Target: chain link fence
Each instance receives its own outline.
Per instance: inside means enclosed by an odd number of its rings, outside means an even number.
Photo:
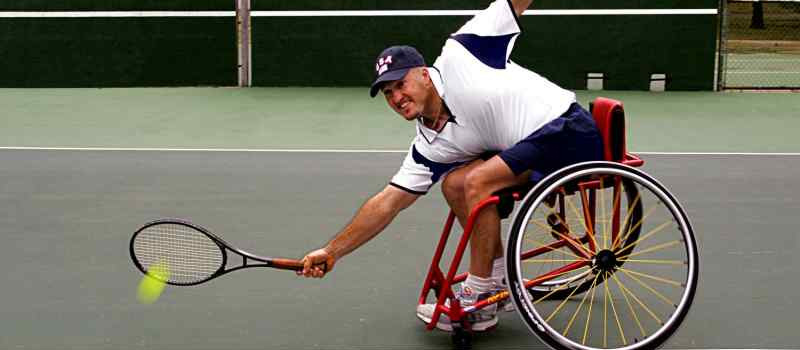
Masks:
[[[800,0],[723,0],[720,43],[720,66],[719,89],[800,89]]]

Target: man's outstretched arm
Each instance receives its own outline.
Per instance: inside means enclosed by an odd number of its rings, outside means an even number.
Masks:
[[[514,10],[514,11],[517,16],[518,17],[522,16],[523,12],[531,5],[532,1],[533,0],[511,0]]]
[[[297,274],[308,277],[323,277],[325,273],[331,270],[336,261],[365,243],[382,231],[396,216],[399,212],[412,204],[419,196],[389,185],[365,202],[357,212],[349,224],[341,231],[324,247],[308,253],[302,260],[305,268]],[[323,271],[316,266],[327,264],[327,271]]]

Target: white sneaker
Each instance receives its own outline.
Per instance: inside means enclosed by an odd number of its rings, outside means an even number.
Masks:
[[[505,312],[511,312],[515,310],[515,308],[510,296],[498,302],[497,305],[498,310],[501,310]],[[497,284],[495,289],[492,292],[492,294],[496,294],[504,291],[508,291],[508,286],[505,278],[501,278],[503,279]]]
[[[515,311],[515,306],[512,300],[510,294],[506,299],[502,300],[497,303],[498,310],[506,312],[510,312]],[[499,293],[503,291],[508,291],[508,286],[505,277],[498,283],[497,283],[496,287],[492,292],[493,295]],[[526,283],[530,281],[529,279],[522,279]]]
[[[471,325],[471,330],[477,332],[481,332],[493,329],[498,324],[497,309],[497,304],[494,304],[468,314],[466,316]],[[467,307],[473,305],[479,300],[492,294],[493,293],[485,293],[480,296],[473,292],[469,286],[463,286],[460,290],[456,291],[456,297],[459,301],[461,307]],[[417,317],[428,325],[430,323],[437,304],[423,304],[417,306]],[[436,325],[438,329],[450,332],[453,328],[448,316],[444,313],[442,313]],[[450,302],[445,302],[448,307]]]

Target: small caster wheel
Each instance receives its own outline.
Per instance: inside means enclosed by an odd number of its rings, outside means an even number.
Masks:
[[[472,333],[463,329],[462,327],[454,327],[451,337],[454,347],[454,349],[459,350],[470,350],[472,343]]]

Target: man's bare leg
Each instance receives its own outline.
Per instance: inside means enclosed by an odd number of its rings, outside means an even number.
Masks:
[[[467,178],[480,167],[486,166],[487,161],[476,160],[464,167],[455,170],[446,176],[442,184],[442,192],[450,207],[454,212],[461,226],[465,227],[470,210],[476,206],[478,202],[488,197],[496,191],[507,187],[524,183],[528,181],[529,171],[516,177],[500,158],[495,157],[500,164],[493,164],[493,166],[504,166],[507,170],[506,177],[511,180],[502,179],[491,185],[490,189],[478,193],[488,193],[471,205],[467,200]],[[503,246],[500,237],[500,219],[494,206],[490,206],[483,210],[473,230],[471,241],[471,256],[470,273],[486,273],[485,269],[478,266],[483,266],[488,259],[489,263],[488,272],[491,276],[492,261],[503,256]],[[479,259],[476,267],[474,261],[477,254],[484,254]],[[482,247],[490,247],[485,252]],[[488,275],[477,275],[482,278]],[[481,220],[486,221],[481,224]]]
[[[468,213],[482,201],[490,196],[495,192],[502,189],[527,182],[529,173],[527,172],[516,176],[500,157],[495,156],[469,170],[464,180],[464,203],[466,203],[465,212]],[[500,232],[500,218],[495,206],[490,206],[481,211],[478,215],[471,239],[470,250],[470,262],[469,273],[480,278],[491,278],[493,261],[497,258],[503,256],[502,242]]]
[[[529,171],[515,177],[502,160],[496,157],[487,161],[477,160],[448,174],[442,182],[442,191],[449,205],[458,219],[460,224],[464,227],[471,209],[475,207],[475,203],[487,198],[497,190],[510,186],[526,182],[529,176]],[[500,220],[495,206],[484,208],[478,216],[478,224],[473,227],[470,245],[470,270],[466,280],[455,296],[462,302],[462,306],[474,304],[483,294],[497,289],[500,284],[502,271],[493,271],[494,260],[503,256],[503,250],[500,232]],[[473,330],[487,330],[494,327],[498,321],[497,314],[497,304],[468,315],[473,323]],[[489,186],[482,193],[470,188],[475,185],[484,186],[481,176],[490,175],[501,165],[507,169],[499,175],[503,181],[489,181]],[[417,306],[417,316],[426,323],[430,323],[436,308],[436,304],[425,304]],[[437,324],[440,329],[451,330],[452,326],[443,315]],[[471,201],[469,195],[482,197]],[[492,276],[493,272],[499,276]]]
[[[458,221],[462,228],[466,227],[467,220],[469,215],[465,195],[465,180],[470,171],[471,171],[485,162],[479,159],[472,162],[466,166],[455,170],[446,176],[441,186],[443,194],[449,206],[457,217]],[[503,256],[503,248],[502,243],[499,239],[495,248],[494,258],[499,258]],[[485,210],[492,210],[490,207]]]

